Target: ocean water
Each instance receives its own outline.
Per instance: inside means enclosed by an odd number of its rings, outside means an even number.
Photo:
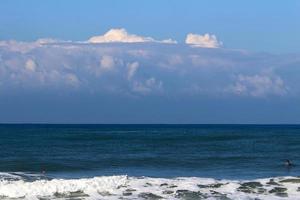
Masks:
[[[300,199],[300,165],[300,126],[296,125],[33,125],[9,125],[1,124],[0,129],[0,199],[11,199],[15,198],[28,199],[258,199]],[[291,168],[284,165],[285,158],[291,160],[294,164]]]

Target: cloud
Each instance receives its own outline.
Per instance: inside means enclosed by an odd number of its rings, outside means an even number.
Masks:
[[[138,62],[134,62],[132,63],[128,63],[127,68],[128,68],[128,72],[127,76],[128,80],[131,80],[132,78],[135,74],[139,66],[139,63]]]
[[[169,39],[165,39],[160,41],[156,41],[156,42],[170,44],[177,44],[177,41],[170,38]]]
[[[137,43],[96,45],[88,43],[68,42],[61,42],[42,44],[34,42],[1,42],[0,47],[0,95],[11,92],[43,90],[49,92],[58,90],[64,92],[75,89],[79,93],[88,93],[106,96],[113,95],[124,96],[147,95],[145,96],[157,95],[174,98],[206,97],[217,98],[224,96],[235,98],[242,96],[249,98],[266,98],[274,96],[288,97],[292,95],[300,97],[300,77],[299,73],[300,55],[278,55],[239,51],[222,48],[209,49],[205,48],[193,48],[187,45],[170,45],[163,43]]]
[[[101,58],[100,63],[101,70],[102,69],[106,71],[112,70],[114,68],[115,64],[114,58],[111,56],[105,55]]]
[[[0,41],[0,96],[2,100],[0,104],[1,111],[0,120],[4,122],[98,123],[275,123],[298,123],[300,91],[300,54],[278,54],[260,53],[243,50],[233,50],[225,48],[196,48],[192,45],[176,44],[172,45],[151,40],[153,42],[138,42],[94,44],[87,42],[75,42],[44,39],[31,42],[7,41]]]
[[[280,76],[272,74],[264,74],[248,75],[244,75],[240,74],[237,76],[237,80],[235,84],[232,88],[233,92],[239,95],[247,95],[255,97],[264,97],[268,95],[279,95],[281,96],[287,93],[288,91],[287,87],[286,87],[284,82]]]
[[[26,53],[31,51],[36,48],[41,47],[44,45],[51,44],[56,44],[69,42],[70,43],[72,41],[66,41],[49,38],[42,38],[32,42],[22,42],[13,40],[5,41],[0,41],[0,48],[7,48],[7,50],[15,52]]]
[[[39,43],[33,42],[21,42],[13,40],[9,40],[11,41],[0,41],[0,48],[6,48],[7,50],[15,52],[26,53],[40,46]]]
[[[186,38],[185,43],[194,47],[212,48],[218,48],[222,46],[222,42],[218,41],[216,36],[214,35],[207,34],[203,35],[193,34],[194,33],[189,33]]]
[[[68,42],[72,42],[70,41],[66,41],[50,38],[41,38],[37,40],[36,39],[35,43],[40,44],[48,44],[55,43]]]
[[[132,91],[138,93],[145,95],[146,95],[154,91],[159,92],[161,92],[163,88],[163,84],[162,81],[156,80],[156,78],[152,77],[143,82],[135,81],[133,84]]]
[[[128,43],[132,43],[151,42],[172,43],[174,44],[177,43],[177,42],[171,39],[168,39],[160,41],[154,39],[150,37],[139,36],[137,35],[128,33],[125,29],[121,28],[122,29],[112,29],[107,32],[103,35],[91,37],[88,41],[88,42],[93,43],[110,43],[115,42]]]
[[[32,59],[28,59],[26,62],[25,67],[26,70],[31,72],[35,72],[36,68],[36,64]]]

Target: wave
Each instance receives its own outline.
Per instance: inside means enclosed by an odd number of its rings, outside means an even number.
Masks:
[[[134,177],[130,177],[125,175],[119,176],[105,176],[89,178],[71,179],[51,179],[43,175],[19,173],[0,173],[0,199],[14,199],[18,198],[34,200],[57,199],[150,199],[224,199],[222,200],[231,199],[285,199],[300,199],[300,177],[279,177],[249,180],[220,180],[208,178],[190,177],[166,178]]]

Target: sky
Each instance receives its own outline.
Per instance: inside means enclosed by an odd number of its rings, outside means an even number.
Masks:
[[[100,34],[112,28],[124,28],[133,33],[141,35],[148,35],[158,38],[166,38],[171,37],[179,41],[183,41],[186,34],[192,32],[201,34],[208,33],[215,34],[225,43],[228,48],[281,53],[290,53],[299,52],[300,46],[300,11],[300,4],[299,0],[280,1],[264,0],[243,1],[235,0],[222,1],[216,0],[189,0],[185,1],[179,0],[153,0],[149,1],[143,0],[75,0],[48,0],[44,1],[36,0],[21,1],[17,0],[1,0],[0,6],[1,10],[0,19],[0,40],[12,39],[26,41],[47,37],[69,40],[85,40],[91,36]]]
[[[300,20],[300,0],[280,1],[244,1],[232,0],[224,1],[210,0],[204,1],[194,0],[180,1],[154,0],[150,1],[132,0],[111,0],[107,1],[85,0],[72,1],[68,0],[28,0],[24,1],[10,0],[1,0],[0,8],[0,123],[205,123],[230,123],[289,124],[300,123]]]

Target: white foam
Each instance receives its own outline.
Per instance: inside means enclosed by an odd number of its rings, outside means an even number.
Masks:
[[[238,190],[242,183],[247,182],[248,181],[226,180],[218,180],[206,178],[187,177],[170,179],[162,178],[135,177],[119,176],[104,176],[102,177],[76,179],[66,179],[38,180],[30,182],[22,180],[7,180],[5,179],[0,181],[0,196],[11,198],[37,199],[40,197],[53,197],[59,195],[62,199],[65,198],[72,193],[77,192],[77,195],[82,195],[82,199],[118,199],[127,194],[129,199],[142,199],[141,194],[151,194],[159,196],[165,199],[177,199],[181,197],[177,195],[180,190],[184,192],[189,191],[198,194],[205,195],[207,199],[216,199],[216,196],[221,194],[226,196],[231,199],[252,199],[256,198],[269,200],[270,199],[283,199],[275,195],[276,194],[269,191],[275,187],[280,187],[287,188],[288,197],[283,198],[286,199],[300,199],[300,192],[297,191],[300,183],[293,183],[289,182],[285,183],[279,182],[281,180],[295,177],[282,177],[274,178],[275,181],[281,184],[281,186],[277,186],[266,184],[270,179],[263,179],[251,180],[254,181],[259,182],[264,186],[260,187],[266,191],[261,194],[257,193],[246,193]],[[219,184],[222,186],[216,187],[210,186],[213,184]],[[0,173],[0,177],[2,175],[8,176],[8,174]]]

